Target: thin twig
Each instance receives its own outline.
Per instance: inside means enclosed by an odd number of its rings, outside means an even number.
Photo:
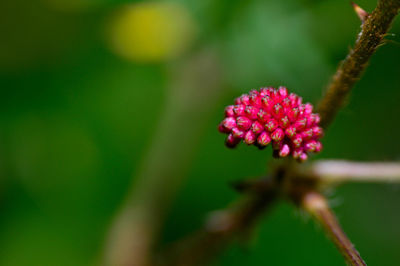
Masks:
[[[265,214],[275,202],[278,194],[275,185],[270,181],[267,189],[267,183],[264,182],[263,193],[252,193],[240,199],[230,207],[224,210],[212,212],[207,220],[203,229],[185,238],[174,244],[163,253],[159,265],[169,265],[180,266],[189,265],[193,266],[198,265],[202,265],[211,260],[214,256],[222,251],[236,238],[242,236],[247,236],[260,216]]]
[[[303,195],[301,206],[307,211],[322,225],[326,232],[335,244],[349,265],[361,266],[366,264],[361,257],[359,253],[343,231],[334,214],[328,205],[326,199],[320,194],[316,192],[311,191]]]
[[[338,111],[342,107],[347,96],[354,85],[359,79],[361,75],[367,66],[369,60],[383,40],[400,8],[400,0],[379,0],[376,9],[370,14],[362,25],[362,29],[357,39],[353,50],[351,50],[344,61],[340,64],[332,81],[328,87],[325,95],[318,105],[317,111],[321,116],[321,126],[325,128],[332,122]]]
[[[304,177],[314,177],[319,179],[319,182],[326,184],[332,184],[344,182],[400,182],[400,163],[390,162],[355,162],[339,160],[321,160],[313,163],[305,168],[304,173]]]

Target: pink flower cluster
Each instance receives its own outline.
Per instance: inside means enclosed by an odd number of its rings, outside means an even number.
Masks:
[[[272,143],[274,157],[285,157],[289,155],[300,161],[305,161],[308,157],[307,153],[314,152],[316,153],[321,151],[322,145],[319,140],[323,134],[322,128],[318,126],[320,119],[319,114],[312,113],[313,107],[310,103],[302,104],[302,98],[293,93],[289,93],[285,87],[280,87],[277,89],[270,87],[257,90],[252,90],[248,94],[244,94],[235,100],[235,105],[228,106],[225,110],[225,118],[219,126],[219,131],[228,134],[226,141],[227,146],[233,148],[242,140],[249,145],[254,144],[261,149]]]

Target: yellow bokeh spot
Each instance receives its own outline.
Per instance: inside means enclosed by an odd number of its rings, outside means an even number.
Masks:
[[[183,7],[177,4],[165,2],[148,2],[125,6],[114,15],[109,25],[109,39],[111,48],[115,53],[124,58],[129,60],[141,62],[159,62],[173,58],[183,53],[190,44],[194,34],[194,27],[193,22],[187,10]]]

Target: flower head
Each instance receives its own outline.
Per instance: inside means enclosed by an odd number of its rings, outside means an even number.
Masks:
[[[227,146],[233,148],[242,140],[249,145],[253,144],[262,149],[271,143],[274,156],[279,157],[285,157],[290,155],[301,162],[308,158],[308,153],[312,152],[316,153],[322,150],[322,145],[319,140],[323,134],[322,128],[318,126],[320,119],[319,114],[312,113],[313,107],[310,103],[302,104],[302,98],[293,93],[289,93],[285,87],[274,88],[269,87],[250,91],[248,94],[244,94],[235,100],[235,105],[228,106],[225,110],[225,119],[219,124],[219,131],[228,134],[226,141]]]

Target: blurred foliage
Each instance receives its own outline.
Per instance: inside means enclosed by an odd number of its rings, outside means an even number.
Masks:
[[[5,0],[0,3],[0,265],[95,265],[102,250],[105,233],[131,182],[131,177],[140,164],[142,155],[151,140],[165,100],[170,79],[167,67],[176,60],[181,60],[196,47],[212,44],[219,49],[226,91],[204,130],[199,148],[191,147],[196,153],[186,180],[181,189],[164,228],[163,243],[168,243],[200,226],[209,211],[223,207],[237,197],[228,185],[232,181],[248,176],[259,176],[266,172],[270,154],[242,145],[237,150],[227,150],[223,144],[223,136],[216,131],[224,106],[232,102],[233,97],[252,88],[269,85],[285,85],[311,102],[316,102],[337,65],[354,41],[360,24],[347,1],[290,0],[286,1],[228,0],[129,1],[125,0]],[[400,105],[400,45],[400,21],[396,20],[388,43],[377,52],[363,78],[357,85],[347,106],[327,133],[324,152],[315,158],[336,158],[360,160],[400,160],[400,145],[398,141]],[[214,265],[343,265],[341,257],[322,232],[289,205],[278,205],[261,224],[254,239],[246,244],[234,244]],[[400,194],[397,185],[346,185],[332,192],[331,199],[339,203],[335,208],[347,233],[370,265],[399,265],[400,213]],[[373,10],[376,0],[360,0],[358,4],[368,10]]]

